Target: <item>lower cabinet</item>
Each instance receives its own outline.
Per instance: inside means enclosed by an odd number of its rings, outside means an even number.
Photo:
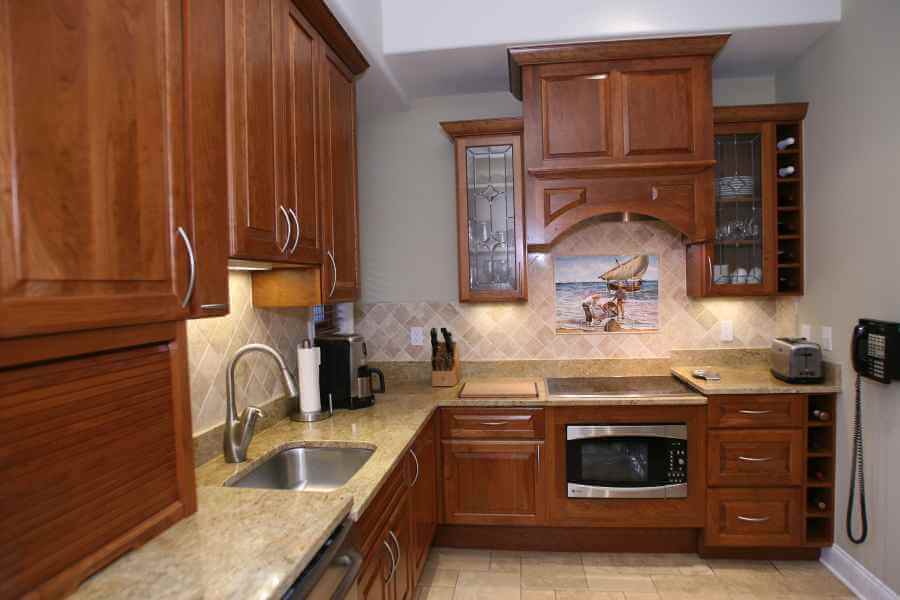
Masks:
[[[418,577],[424,568],[437,527],[437,509],[438,499],[437,492],[438,480],[437,476],[438,470],[436,420],[433,416],[418,437],[410,450],[413,471],[411,479],[412,511],[412,553],[413,573]]]
[[[389,519],[384,526],[374,546],[366,557],[359,585],[359,592],[362,600],[412,600],[414,592],[414,582],[412,564],[412,530],[410,493],[405,489],[394,507]]]
[[[803,490],[799,488],[748,489],[709,489],[707,496],[707,521],[705,533],[706,544],[742,547],[753,546],[769,547],[776,546],[798,546],[803,544]]]
[[[444,523],[452,524],[489,525],[535,525],[543,522],[545,513],[545,487],[541,462],[543,441],[509,441],[505,440],[463,441],[442,441],[443,474]]]

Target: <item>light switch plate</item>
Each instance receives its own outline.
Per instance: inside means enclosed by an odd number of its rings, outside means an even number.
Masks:
[[[811,326],[808,324],[802,324],[800,330],[800,337],[811,341]]]
[[[424,346],[424,328],[415,326],[410,328],[410,344],[413,346]]]
[[[828,326],[821,326],[821,340],[822,348],[827,351],[833,351],[832,327]]]
[[[720,324],[720,340],[723,342],[732,342],[734,339],[734,334],[733,321],[729,320],[723,320]]]

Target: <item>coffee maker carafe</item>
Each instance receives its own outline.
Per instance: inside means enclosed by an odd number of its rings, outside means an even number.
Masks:
[[[374,405],[374,394],[385,392],[385,381],[382,371],[367,365],[367,350],[364,338],[357,334],[329,334],[316,337],[315,345],[321,348],[320,382],[322,407],[344,408],[353,410]],[[371,378],[373,374],[377,376],[379,385],[373,389]]]

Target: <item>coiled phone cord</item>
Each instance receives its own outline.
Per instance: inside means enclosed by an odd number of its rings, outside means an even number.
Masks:
[[[850,487],[848,503],[846,525],[848,538],[855,544],[861,544],[867,539],[868,527],[865,492],[863,444],[862,411],[861,382],[861,376],[857,374],[855,388],[856,392],[852,459],[851,464]],[[852,530],[852,519],[857,481],[859,485],[859,499],[861,523],[861,532],[859,537],[855,537]]]

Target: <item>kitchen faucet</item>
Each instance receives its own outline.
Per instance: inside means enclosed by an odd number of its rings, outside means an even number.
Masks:
[[[246,407],[238,420],[236,412],[235,383],[235,368],[241,357],[249,353],[256,351],[268,354],[274,358],[280,367],[284,385],[289,395],[294,398],[298,395],[297,388],[282,356],[279,352],[265,344],[252,343],[244,346],[237,351],[231,359],[227,367],[226,390],[226,418],[224,434],[224,451],[225,461],[229,463],[240,463],[246,460],[247,449],[252,439],[257,418],[264,416],[259,408],[252,406]]]

